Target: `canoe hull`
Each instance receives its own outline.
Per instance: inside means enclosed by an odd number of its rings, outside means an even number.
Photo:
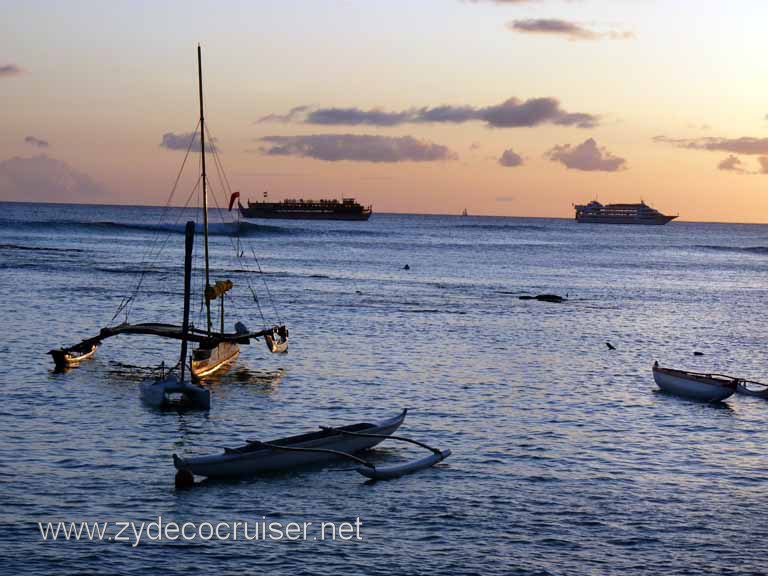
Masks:
[[[704,402],[721,402],[735,393],[736,389],[736,383],[716,378],[710,378],[700,375],[696,375],[676,370],[664,368],[654,368],[653,372],[654,380],[661,390],[683,397]]]
[[[315,465],[337,460],[338,456],[320,452],[299,452],[268,448],[262,448],[246,452],[247,446],[218,455],[188,458],[184,459],[174,455],[174,465],[179,470],[186,470],[195,475],[211,478],[229,478],[248,477],[291,470],[306,466]],[[329,449],[353,454],[374,447],[387,438],[377,438],[345,435],[328,431],[270,441],[269,444],[280,444],[288,447]],[[372,424],[360,424],[344,427],[371,434],[389,435],[394,433],[404,421],[407,411],[405,410],[398,416]]]

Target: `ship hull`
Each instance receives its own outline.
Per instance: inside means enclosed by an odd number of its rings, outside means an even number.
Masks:
[[[583,216],[577,216],[576,221],[580,223],[603,224],[641,225],[664,225],[675,219],[678,216],[667,216],[652,218],[619,217]]]
[[[306,211],[282,211],[264,210],[251,207],[247,208],[243,207],[240,210],[242,217],[250,219],[277,219],[300,220],[335,220],[358,221],[365,221],[369,219],[371,215],[370,211],[361,212],[361,213]]]

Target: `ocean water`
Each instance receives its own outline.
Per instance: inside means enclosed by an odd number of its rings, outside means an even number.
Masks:
[[[189,215],[172,209],[159,226],[160,208],[22,204],[0,204],[0,292],[3,296],[0,350],[0,567],[8,574],[248,574],[766,574],[768,400],[735,396],[718,408],[658,393],[650,372],[653,363],[767,379],[768,226],[674,222],[664,227],[578,225],[572,220],[375,214],[368,223],[275,221],[240,225],[241,245],[232,238],[233,226],[213,218],[211,244],[213,279],[230,278],[236,283],[227,325],[241,319],[253,329],[282,319],[292,331],[288,355],[270,355],[262,341],[244,349],[233,369],[211,383],[213,405],[209,413],[154,413],[141,404],[137,388],[146,368],[178,358],[178,343],[126,335],[106,341],[94,359],[67,373],[56,374],[47,351],[97,333],[147,270],[130,321],[181,321],[183,222]],[[261,479],[204,483],[187,492],[174,490],[172,456],[214,453],[248,438],[269,439],[331,425],[384,418],[411,409],[400,433],[454,451],[440,466],[394,481],[368,484],[343,463]],[[166,521],[361,521],[360,540],[277,542],[42,542],[38,521],[155,521],[159,515]],[[387,441],[369,456],[377,462],[396,462],[424,455],[422,450]],[[264,273],[249,275],[234,253],[253,248]],[[521,300],[517,296],[547,292],[569,296],[563,305]],[[195,301],[192,320],[202,326],[201,306]],[[249,279],[260,300],[258,307],[247,289]],[[158,256],[151,247],[166,243]]]

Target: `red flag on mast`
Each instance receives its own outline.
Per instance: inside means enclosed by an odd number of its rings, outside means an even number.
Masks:
[[[235,200],[236,199],[240,197],[240,192],[238,191],[233,193],[232,192],[229,202],[229,211],[231,211]]]

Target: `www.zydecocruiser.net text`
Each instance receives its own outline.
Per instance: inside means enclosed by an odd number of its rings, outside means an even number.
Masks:
[[[147,522],[125,521],[53,521],[37,523],[41,539],[46,542],[59,541],[104,541],[127,542],[136,547],[143,542],[204,541],[337,541],[362,540],[361,528],[362,522],[359,516],[352,521],[332,522],[286,522],[272,521],[263,516],[256,520],[207,522],[184,522],[166,521],[160,516],[155,520]]]

